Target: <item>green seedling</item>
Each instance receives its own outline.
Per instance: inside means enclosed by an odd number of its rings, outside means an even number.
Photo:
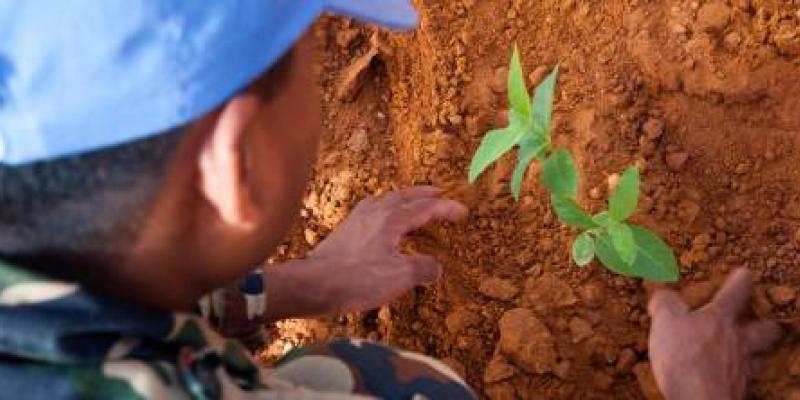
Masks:
[[[519,199],[522,182],[530,164],[535,160],[542,162],[540,181],[551,192],[551,205],[561,222],[580,231],[572,245],[572,257],[577,266],[586,266],[596,258],[611,271],[627,277],[638,277],[659,282],[675,282],[679,276],[676,259],[670,247],[653,232],[643,227],[627,222],[637,209],[640,188],[640,176],[637,168],[632,167],[624,172],[609,199],[608,210],[592,215],[586,212],[576,201],[579,184],[579,174],[571,154],[565,149],[551,149],[552,104],[558,72],[557,67],[538,85],[531,100],[524,82],[519,52],[515,45],[510,65],[508,82],[509,122],[507,127],[487,132],[473,158],[468,173],[470,183],[474,183],[481,174],[504,154],[518,146],[518,161],[510,183],[511,191],[515,199]]]
[[[572,246],[572,259],[579,266],[586,266],[596,258],[611,271],[623,276],[643,278],[658,282],[676,282],[679,276],[677,261],[671,249],[658,235],[644,227],[633,224],[627,221],[636,211],[639,197],[640,177],[637,167],[631,167],[624,172],[609,199],[607,211],[600,212],[592,216],[581,208],[573,198],[555,193],[551,194],[551,203],[560,221],[580,231]]]
[[[552,71],[536,89],[533,101],[530,99],[523,75],[519,52],[515,45],[509,69],[508,86],[508,99],[510,107],[508,115],[509,123],[507,127],[490,131],[484,137],[469,167],[469,182],[474,183],[487,167],[496,161],[504,154],[518,146],[518,163],[513,173],[510,185],[515,200],[519,198],[522,182],[530,163],[536,159],[541,159],[550,145],[550,136],[553,95],[558,72],[557,68]]]

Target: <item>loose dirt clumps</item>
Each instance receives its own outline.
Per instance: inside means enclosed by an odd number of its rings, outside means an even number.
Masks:
[[[466,185],[466,167],[484,132],[506,124],[506,66],[514,43],[519,46],[531,88],[556,64],[560,67],[552,135],[557,146],[570,148],[582,172],[579,202],[594,211],[604,208],[611,178],[633,163],[642,170],[642,197],[636,222],[657,231],[675,249],[681,265],[681,281],[676,287],[693,307],[702,306],[732,267],[750,267],[757,279],[752,305],[754,315],[780,319],[790,333],[779,349],[768,358],[752,389],[758,398],[783,399],[800,393],[800,375],[786,372],[796,361],[800,314],[796,291],[800,286],[800,19],[798,0],[589,0],[414,1],[421,13],[421,26],[411,34],[388,33],[345,20],[326,18],[316,29],[321,42],[320,83],[323,91],[326,131],[321,152],[296,228],[271,261],[301,257],[342,220],[361,197],[415,184],[434,184],[471,206],[471,216],[463,224],[437,224],[415,233],[407,242],[408,250],[431,253],[444,265],[444,278],[433,287],[421,288],[393,304],[375,312],[304,323],[281,323],[273,332],[277,339],[264,355],[266,361],[288,348],[340,336],[367,337],[436,356],[462,368],[468,382],[486,399],[659,399],[647,354],[647,291],[640,281],[615,276],[595,264],[581,270],[570,263],[569,248],[575,232],[558,223],[537,180],[537,165],[531,166],[518,204],[510,196],[507,180],[516,161],[513,155],[502,158],[473,188]]]
[[[552,372],[556,365],[558,356],[556,352],[554,338],[548,327],[537,318],[532,311],[526,308],[517,308],[504,313],[499,322],[500,338],[498,344],[499,351],[509,358],[515,364],[527,372],[539,374]]]
[[[490,298],[499,300],[508,301],[514,298],[519,293],[519,289],[512,280],[497,278],[487,278],[482,280],[478,289],[482,294]]]
[[[723,32],[730,22],[731,14],[731,9],[724,1],[718,0],[714,0],[706,3],[698,10],[696,24],[698,30],[711,33],[719,33]]]
[[[457,335],[461,333],[467,328],[474,326],[480,322],[480,316],[474,312],[464,309],[459,309],[448,315],[445,322],[448,332],[454,335]]]
[[[527,279],[523,295],[523,303],[530,307],[545,311],[549,309],[574,305],[579,301],[573,290],[567,283],[553,276],[544,274],[537,277],[532,277]]]
[[[788,305],[793,303],[797,297],[797,289],[793,287],[783,286],[775,286],[767,289],[767,294],[772,304],[779,307]]]

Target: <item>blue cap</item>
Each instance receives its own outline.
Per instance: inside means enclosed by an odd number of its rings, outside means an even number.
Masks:
[[[410,29],[416,26],[417,15],[409,0],[6,0],[0,2],[0,163],[15,165],[86,152],[154,135],[194,120],[225,102],[276,62],[323,12],[338,13],[396,29]]]

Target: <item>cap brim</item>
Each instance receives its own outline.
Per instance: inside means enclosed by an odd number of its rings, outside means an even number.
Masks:
[[[408,30],[416,28],[419,20],[417,12],[409,0],[324,0],[325,10],[334,13],[349,16],[361,20],[378,24],[392,29],[403,30]]]

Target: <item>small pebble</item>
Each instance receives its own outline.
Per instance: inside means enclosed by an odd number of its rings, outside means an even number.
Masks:
[[[312,246],[316,245],[318,241],[318,233],[311,229],[308,228],[304,230],[304,237],[307,243]]]
[[[445,325],[449,333],[455,335],[461,333],[466,329],[479,323],[481,318],[476,313],[463,309],[459,309],[448,315],[445,319]]]
[[[742,41],[742,37],[738,32],[734,31],[729,33],[725,36],[724,41],[725,48],[731,51],[737,50]]]
[[[578,343],[590,337],[594,334],[591,324],[587,321],[581,318],[577,317],[573,317],[569,323],[569,328],[573,338],[573,343]]]
[[[528,79],[530,86],[536,86],[541,83],[549,71],[548,67],[544,65],[539,65],[534,71],[529,74]]]
[[[599,308],[605,303],[606,293],[605,287],[602,283],[596,282],[590,282],[580,288],[578,292],[581,299],[586,306],[592,308]]]
[[[502,356],[496,355],[484,369],[484,382],[488,384],[499,382],[511,378],[516,374],[517,370],[505,360]]]
[[[688,33],[688,29],[685,25],[677,23],[672,26],[672,31],[674,34],[679,36],[684,35]]]
[[[652,141],[656,140],[661,137],[664,131],[664,123],[660,119],[654,118],[649,118],[643,125],[642,129],[647,139]]]
[[[595,187],[589,190],[589,197],[594,200],[600,200],[602,197],[603,193],[601,188],[599,187]]]
[[[767,289],[767,295],[771,303],[777,306],[785,306],[791,304],[796,299],[797,295],[797,289],[787,286],[774,286]]]
[[[713,0],[703,5],[699,10],[697,16],[697,23],[700,30],[713,33],[720,32],[726,28],[730,22],[731,9],[722,1],[718,0]]]
[[[361,152],[366,149],[369,145],[369,139],[368,132],[364,129],[355,129],[348,140],[347,145],[350,150],[354,152]]]
[[[493,278],[487,278],[482,280],[479,287],[479,291],[484,295],[490,298],[505,301],[513,299],[519,292],[519,288],[510,280],[491,277]]]
[[[669,169],[673,171],[680,171],[684,166],[688,160],[689,156],[687,152],[673,152],[675,153],[670,153],[666,155],[665,161]]]

